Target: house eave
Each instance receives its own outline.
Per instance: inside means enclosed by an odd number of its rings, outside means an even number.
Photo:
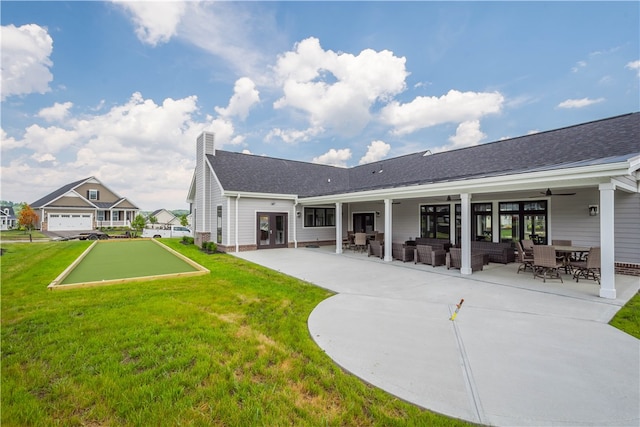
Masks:
[[[572,188],[594,186],[620,176],[632,176],[630,160],[620,162],[588,166],[519,173],[507,173],[485,177],[470,178],[451,181],[420,184],[404,187],[395,187],[350,193],[300,198],[299,202],[303,204],[347,202],[361,202],[385,199],[397,200],[421,197],[438,197],[463,193],[484,193],[514,191],[524,191],[543,188]]]
[[[222,195],[225,197],[238,198],[236,197],[243,198],[268,199],[283,200],[289,200],[296,201],[298,198],[298,196],[294,194],[263,193],[254,192],[234,191],[223,191]]]

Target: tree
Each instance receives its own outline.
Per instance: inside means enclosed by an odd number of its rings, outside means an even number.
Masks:
[[[132,229],[133,227],[134,233],[134,237],[136,237],[136,233],[140,233],[144,228],[146,225],[146,221],[144,217],[142,215],[138,214],[134,219],[131,224]]]
[[[180,216],[180,222],[181,226],[186,226],[188,225],[188,221],[187,216],[188,215],[184,214]]]
[[[153,215],[150,215],[148,218],[149,223],[153,224],[154,225],[158,222],[157,217]]]
[[[19,225],[24,227],[29,232],[30,242],[32,242],[32,230],[35,229],[38,223],[38,217],[34,210],[26,203],[18,215],[18,219]]]

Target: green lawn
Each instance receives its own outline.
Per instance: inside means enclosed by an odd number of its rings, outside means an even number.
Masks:
[[[310,338],[306,322],[310,311],[331,294],[327,291],[225,254],[204,255],[194,246],[182,246],[176,238],[162,241],[211,270],[210,275],[55,291],[49,291],[46,286],[92,243],[84,241],[4,244],[5,254],[0,258],[2,278],[1,297],[1,425],[6,426],[92,425],[171,426],[177,425],[266,426],[301,425],[459,426],[468,424],[420,409],[366,384],[338,368]]]
[[[198,271],[197,269],[151,240],[128,240],[97,242],[92,249],[61,283],[68,284],[150,276]]]

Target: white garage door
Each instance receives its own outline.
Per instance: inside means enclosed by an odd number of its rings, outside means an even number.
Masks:
[[[93,229],[92,214],[64,213],[58,213],[54,214],[49,214],[48,223],[48,230],[53,231],[84,230],[89,230]]]

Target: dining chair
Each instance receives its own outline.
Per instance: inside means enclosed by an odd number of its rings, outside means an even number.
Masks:
[[[570,261],[570,265],[574,270],[573,276],[577,283],[580,277],[587,279],[592,279],[600,283],[601,255],[600,247],[591,247],[585,260]]]
[[[360,251],[365,251],[367,243],[367,240],[366,233],[355,233],[355,238],[354,242],[355,248],[356,249]]]
[[[347,231],[348,249],[354,250],[355,248],[355,233],[352,231]]]
[[[516,242],[516,246],[520,265],[518,268],[517,273],[518,275],[520,271],[526,271],[529,267],[533,272],[533,267],[534,259],[533,255],[525,252],[520,242]]]
[[[522,242],[522,246],[525,252],[527,252],[530,254],[534,253],[533,252],[534,243],[533,240],[527,239],[523,239]]]
[[[553,246],[541,245],[534,245],[533,250],[533,255],[534,259],[533,263],[534,273],[534,278],[539,277],[543,277],[543,283],[546,283],[546,279],[559,279],[563,284],[563,280],[560,274],[559,269],[563,267],[562,262],[557,260],[555,248]]]

